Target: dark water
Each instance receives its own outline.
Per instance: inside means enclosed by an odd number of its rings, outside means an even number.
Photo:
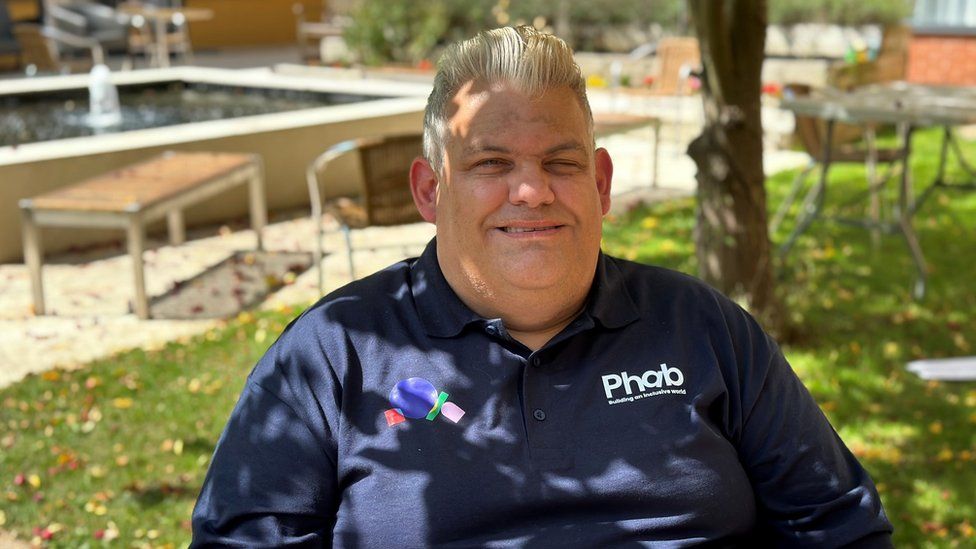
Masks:
[[[174,81],[133,86],[119,86],[122,117],[121,124],[105,128],[90,128],[86,121],[89,109],[87,88],[53,92],[42,92],[0,96],[0,146],[15,146],[21,144],[198,122],[282,112],[381,99],[383,97],[373,96],[205,84]]]

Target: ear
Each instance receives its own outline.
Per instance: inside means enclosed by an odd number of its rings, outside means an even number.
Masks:
[[[437,186],[438,185],[436,172],[425,158],[417,156],[413,161],[410,170],[410,187],[416,207],[425,221],[435,224],[436,218]]]
[[[598,148],[595,152],[595,176],[597,188],[599,193],[602,210],[602,214],[605,215],[610,211],[611,200],[610,196],[613,171],[613,163],[607,150],[603,148]]]

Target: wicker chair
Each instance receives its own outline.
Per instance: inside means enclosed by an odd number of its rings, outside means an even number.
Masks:
[[[312,210],[312,218],[317,227],[314,264],[318,271],[318,286],[321,293],[324,286],[322,263],[324,230],[322,226],[323,214],[327,211],[338,220],[343,231],[347,248],[350,277],[354,279],[355,275],[350,229],[372,226],[391,226],[423,221],[414,203],[409,183],[409,172],[412,161],[422,153],[422,133],[395,136],[367,138],[344,141],[332,146],[309,163],[306,174]],[[342,156],[357,152],[362,171],[363,186],[359,200],[343,198],[323,203],[322,176],[330,163]]]
[[[660,64],[650,92],[656,95],[689,95],[692,91],[689,80],[690,75],[699,69],[701,64],[699,45],[697,39],[693,37],[666,37],[661,39],[657,47],[657,56],[660,60]]]
[[[880,148],[876,146],[876,127],[869,125],[857,129],[862,132],[864,145],[840,144],[837,139],[831,139],[830,166],[840,163],[851,163],[864,166],[866,170],[866,193],[869,198],[867,216],[872,245],[876,249],[880,247],[882,210],[886,207],[883,203],[885,184],[903,167],[905,155],[903,147],[892,147]],[[811,116],[795,115],[795,135],[810,159],[807,166],[798,173],[786,197],[777,209],[770,221],[770,232],[776,232],[802,191],[805,180],[812,171],[822,166],[825,160],[827,137],[824,122]],[[806,194],[800,207],[801,214],[819,208],[815,203],[823,201],[822,189],[815,184]],[[813,89],[809,85],[792,83],[784,85],[784,93],[799,97],[810,95]],[[803,229],[801,224],[794,228],[787,240],[780,247],[780,255],[786,255]],[[878,165],[884,165],[888,168],[882,174],[878,173]],[[860,195],[846,205],[860,202]]]
[[[869,216],[874,222],[878,221],[881,208],[881,197],[880,190],[891,177],[898,164],[903,160],[904,153],[901,147],[878,148],[875,144],[876,128],[867,126],[862,128],[865,144],[861,146],[846,144],[837,144],[835,140],[831,149],[831,165],[839,163],[852,163],[866,166],[867,190],[870,195]],[[770,224],[770,231],[775,232],[798,197],[809,174],[824,162],[826,136],[822,121],[810,116],[796,115],[795,120],[795,134],[803,148],[810,158],[808,165],[797,175],[787,196],[772,217]],[[810,95],[812,89],[809,85],[792,83],[784,86],[784,92],[799,97]],[[807,195],[801,210],[812,208],[812,201],[817,197],[811,192]],[[882,176],[877,173],[878,164],[888,165],[888,169]],[[876,243],[879,237],[876,230],[872,230],[872,241]]]

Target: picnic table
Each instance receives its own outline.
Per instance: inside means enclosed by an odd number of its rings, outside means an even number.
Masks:
[[[43,255],[40,226],[117,228],[126,230],[128,252],[132,259],[135,291],[134,312],[143,320],[150,316],[145,284],[143,253],[145,246],[145,228],[147,224],[163,217],[167,217],[170,240],[175,246],[185,241],[185,230],[182,210],[235,186],[247,184],[249,188],[251,225],[257,236],[257,249],[263,249],[261,233],[267,219],[262,162],[258,155],[238,153],[180,152],[168,151],[147,160],[18,202],[21,209],[25,261],[30,272],[35,315],[45,314],[45,306],[42,276]]]
[[[976,172],[963,156],[953,131],[954,127],[976,123],[976,88],[935,86],[894,82],[867,86],[849,92],[823,90],[808,96],[783,98],[782,107],[796,114],[817,117],[827,122],[820,178],[805,202],[811,206],[801,213],[796,227],[783,247],[783,253],[787,253],[798,237],[816,220],[826,218],[823,209],[833,148],[834,129],[837,122],[868,125],[893,124],[899,128],[902,167],[898,190],[898,199],[890,222],[859,220],[856,224],[866,228],[878,228],[888,233],[899,233],[904,237],[917,271],[914,293],[917,300],[925,296],[927,269],[922,249],[913,225],[914,216],[933,191],[940,189],[976,189],[973,181],[949,183],[945,178],[949,151],[954,152],[967,175],[976,179]],[[913,131],[923,127],[943,127],[943,135],[936,177],[917,198],[910,175],[911,139]]]

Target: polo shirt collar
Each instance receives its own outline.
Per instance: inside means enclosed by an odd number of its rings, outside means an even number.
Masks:
[[[436,249],[436,237],[430,241],[421,255],[410,268],[410,288],[420,316],[420,320],[427,334],[434,337],[452,337],[458,335],[469,323],[483,321],[481,317],[464,304],[449,285],[439,266]]]
[[[625,278],[615,260],[601,251],[598,258],[597,269],[585,311],[603,327],[612,329],[622,327],[640,318],[640,313],[627,287]]]
[[[440,268],[437,258],[435,238],[430,241],[421,255],[411,267],[410,289],[426,334],[435,337],[452,337],[458,335],[468,324],[486,321],[464,304],[449,285]],[[584,313],[606,328],[618,328],[637,320],[640,314],[626,286],[624,278],[615,262],[601,251],[598,260],[596,273]]]

